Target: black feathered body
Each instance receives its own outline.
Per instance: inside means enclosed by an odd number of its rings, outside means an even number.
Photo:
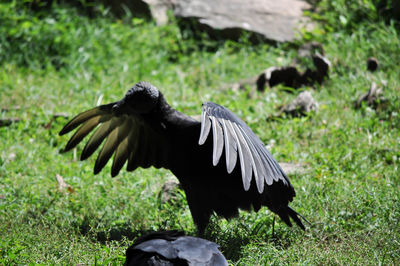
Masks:
[[[167,231],[165,232],[156,232],[141,237],[136,240],[134,244],[129,247],[126,252],[126,261],[124,265],[129,266],[137,266],[141,265],[145,266],[178,265],[186,265],[223,266],[227,266],[228,264],[225,258],[219,250],[219,246],[215,243],[207,240],[195,237],[185,236],[183,232],[171,231]]]

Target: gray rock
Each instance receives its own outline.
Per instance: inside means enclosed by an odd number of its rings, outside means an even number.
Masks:
[[[177,200],[178,189],[180,188],[180,185],[178,181],[174,180],[169,180],[165,182],[161,189],[160,194],[160,198],[162,203],[165,203]]]
[[[378,88],[377,84],[374,82],[372,82],[371,86],[368,92],[364,94],[363,94],[355,101],[354,102],[354,107],[357,109],[361,107],[363,102],[364,102],[370,107],[371,107],[376,110],[379,109],[385,109],[388,104],[388,100],[383,96],[383,92],[381,88]]]
[[[174,0],[143,0],[143,2],[147,3],[149,7],[151,15],[158,25],[163,25],[167,23],[168,21],[167,11],[170,9],[173,9],[174,5],[176,1]]]
[[[312,111],[317,111],[319,106],[319,105],[314,99],[309,91],[303,91],[290,103],[282,108],[280,111],[280,114],[284,113],[295,117],[303,116]]]
[[[166,19],[166,10],[170,8],[174,11],[175,16],[186,19],[194,19],[209,29],[220,30],[219,34],[234,38],[240,35],[243,30],[254,33],[266,39],[284,42],[294,40],[299,29],[304,26],[311,26],[310,20],[302,16],[303,11],[312,7],[304,0],[282,0],[278,1],[270,0],[250,0],[246,1],[236,0],[221,0],[217,1],[211,0],[142,0],[149,4],[151,12],[155,20],[160,24],[165,23]]]

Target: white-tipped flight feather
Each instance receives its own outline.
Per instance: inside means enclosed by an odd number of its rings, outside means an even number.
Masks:
[[[213,165],[215,166],[217,165],[222,154],[224,142],[223,139],[223,134],[222,129],[219,123],[216,119],[215,117],[211,116],[213,132]]]
[[[202,108],[201,125],[199,144],[204,144],[212,127],[213,137],[213,166],[217,165],[225,146],[226,167],[228,173],[232,173],[237,162],[237,157],[239,157],[240,167],[244,189],[247,191],[250,188],[253,172],[258,192],[263,193],[265,184],[272,185],[274,181],[282,180],[286,186],[289,181],[279,165],[268,151],[260,140],[243,121],[227,109],[214,103],[204,103]]]

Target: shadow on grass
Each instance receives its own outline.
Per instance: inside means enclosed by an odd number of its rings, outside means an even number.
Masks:
[[[230,225],[224,230],[218,221],[222,218],[213,217],[205,232],[202,236],[197,235],[194,231],[185,232],[186,235],[200,237],[214,242],[220,245],[221,251],[227,259],[233,262],[237,262],[242,256],[242,248],[252,242],[256,244],[261,241],[272,243],[277,246],[282,246],[282,239],[286,239],[285,234],[285,230],[276,230],[272,235],[272,220],[267,218],[251,223],[235,219],[231,220]],[[182,228],[172,228],[164,229],[160,227],[159,230],[133,229],[132,224],[128,222],[110,227],[101,227],[102,221],[95,222],[88,217],[85,217],[81,224],[76,226],[81,234],[91,236],[94,241],[104,244],[110,241],[121,241],[125,239],[132,241],[141,236],[152,233],[170,230],[175,230],[182,231]]]
[[[85,216],[82,222],[76,225],[76,227],[82,235],[89,236],[96,242],[101,242],[99,243],[104,244],[109,241],[120,241],[125,238],[131,241],[142,235],[153,232],[152,230],[135,230],[129,222],[112,226],[100,226],[105,223],[99,220],[90,219],[92,218]]]
[[[240,220],[240,218],[230,219],[229,226],[223,229],[218,222],[219,219],[214,216],[209,224],[203,237],[220,245],[220,248],[225,257],[232,262],[238,262],[243,255],[242,250],[243,247],[253,242],[256,246],[260,241],[265,242],[272,242],[275,246],[280,246],[285,233],[280,230],[276,230],[272,234],[272,220],[266,216],[261,219],[252,222]]]
[[[241,255],[241,248],[251,242],[252,236],[244,234],[236,234],[233,232],[211,232],[209,228],[203,237],[220,245],[221,251],[227,259],[234,262],[240,259]]]

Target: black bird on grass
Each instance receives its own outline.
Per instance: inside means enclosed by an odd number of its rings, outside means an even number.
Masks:
[[[219,247],[216,243],[203,239],[197,237],[185,236],[183,232],[173,231],[167,231],[163,232],[156,232],[141,237],[136,240],[134,244],[129,247],[126,252],[126,260],[124,265],[127,266],[153,265],[154,266],[161,265],[165,266],[170,265],[198,265],[221,266],[227,266],[228,264],[223,254],[219,251]]]
[[[229,110],[219,105],[209,102],[203,104],[201,122],[175,110],[169,106],[161,92],[148,82],[139,82],[127,92],[122,100],[93,108],[76,116],[59,132],[61,136],[79,127],[67,144],[64,151],[71,150],[86,136],[97,127],[82,151],[80,160],[85,160],[105,141],[98,155],[94,168],[94,174],[98,174],[114,154],[110,175],[116,176],[127,161],[127,171],[133,171],[138,167],[147,168],[151,166],[169,169],[179,180],[185,192],[192,216],[200,234],[204,232],[212,213],[228,218],[238,216],[238,209],[258,211],[262,206],[266,206],[280,217],[287,225],[291,226],[291,219],[304,230],[305,228],[299,217],[298,213],[288,206],[295,195],[295,191],[285,173],[260,140],[245,123]]]

